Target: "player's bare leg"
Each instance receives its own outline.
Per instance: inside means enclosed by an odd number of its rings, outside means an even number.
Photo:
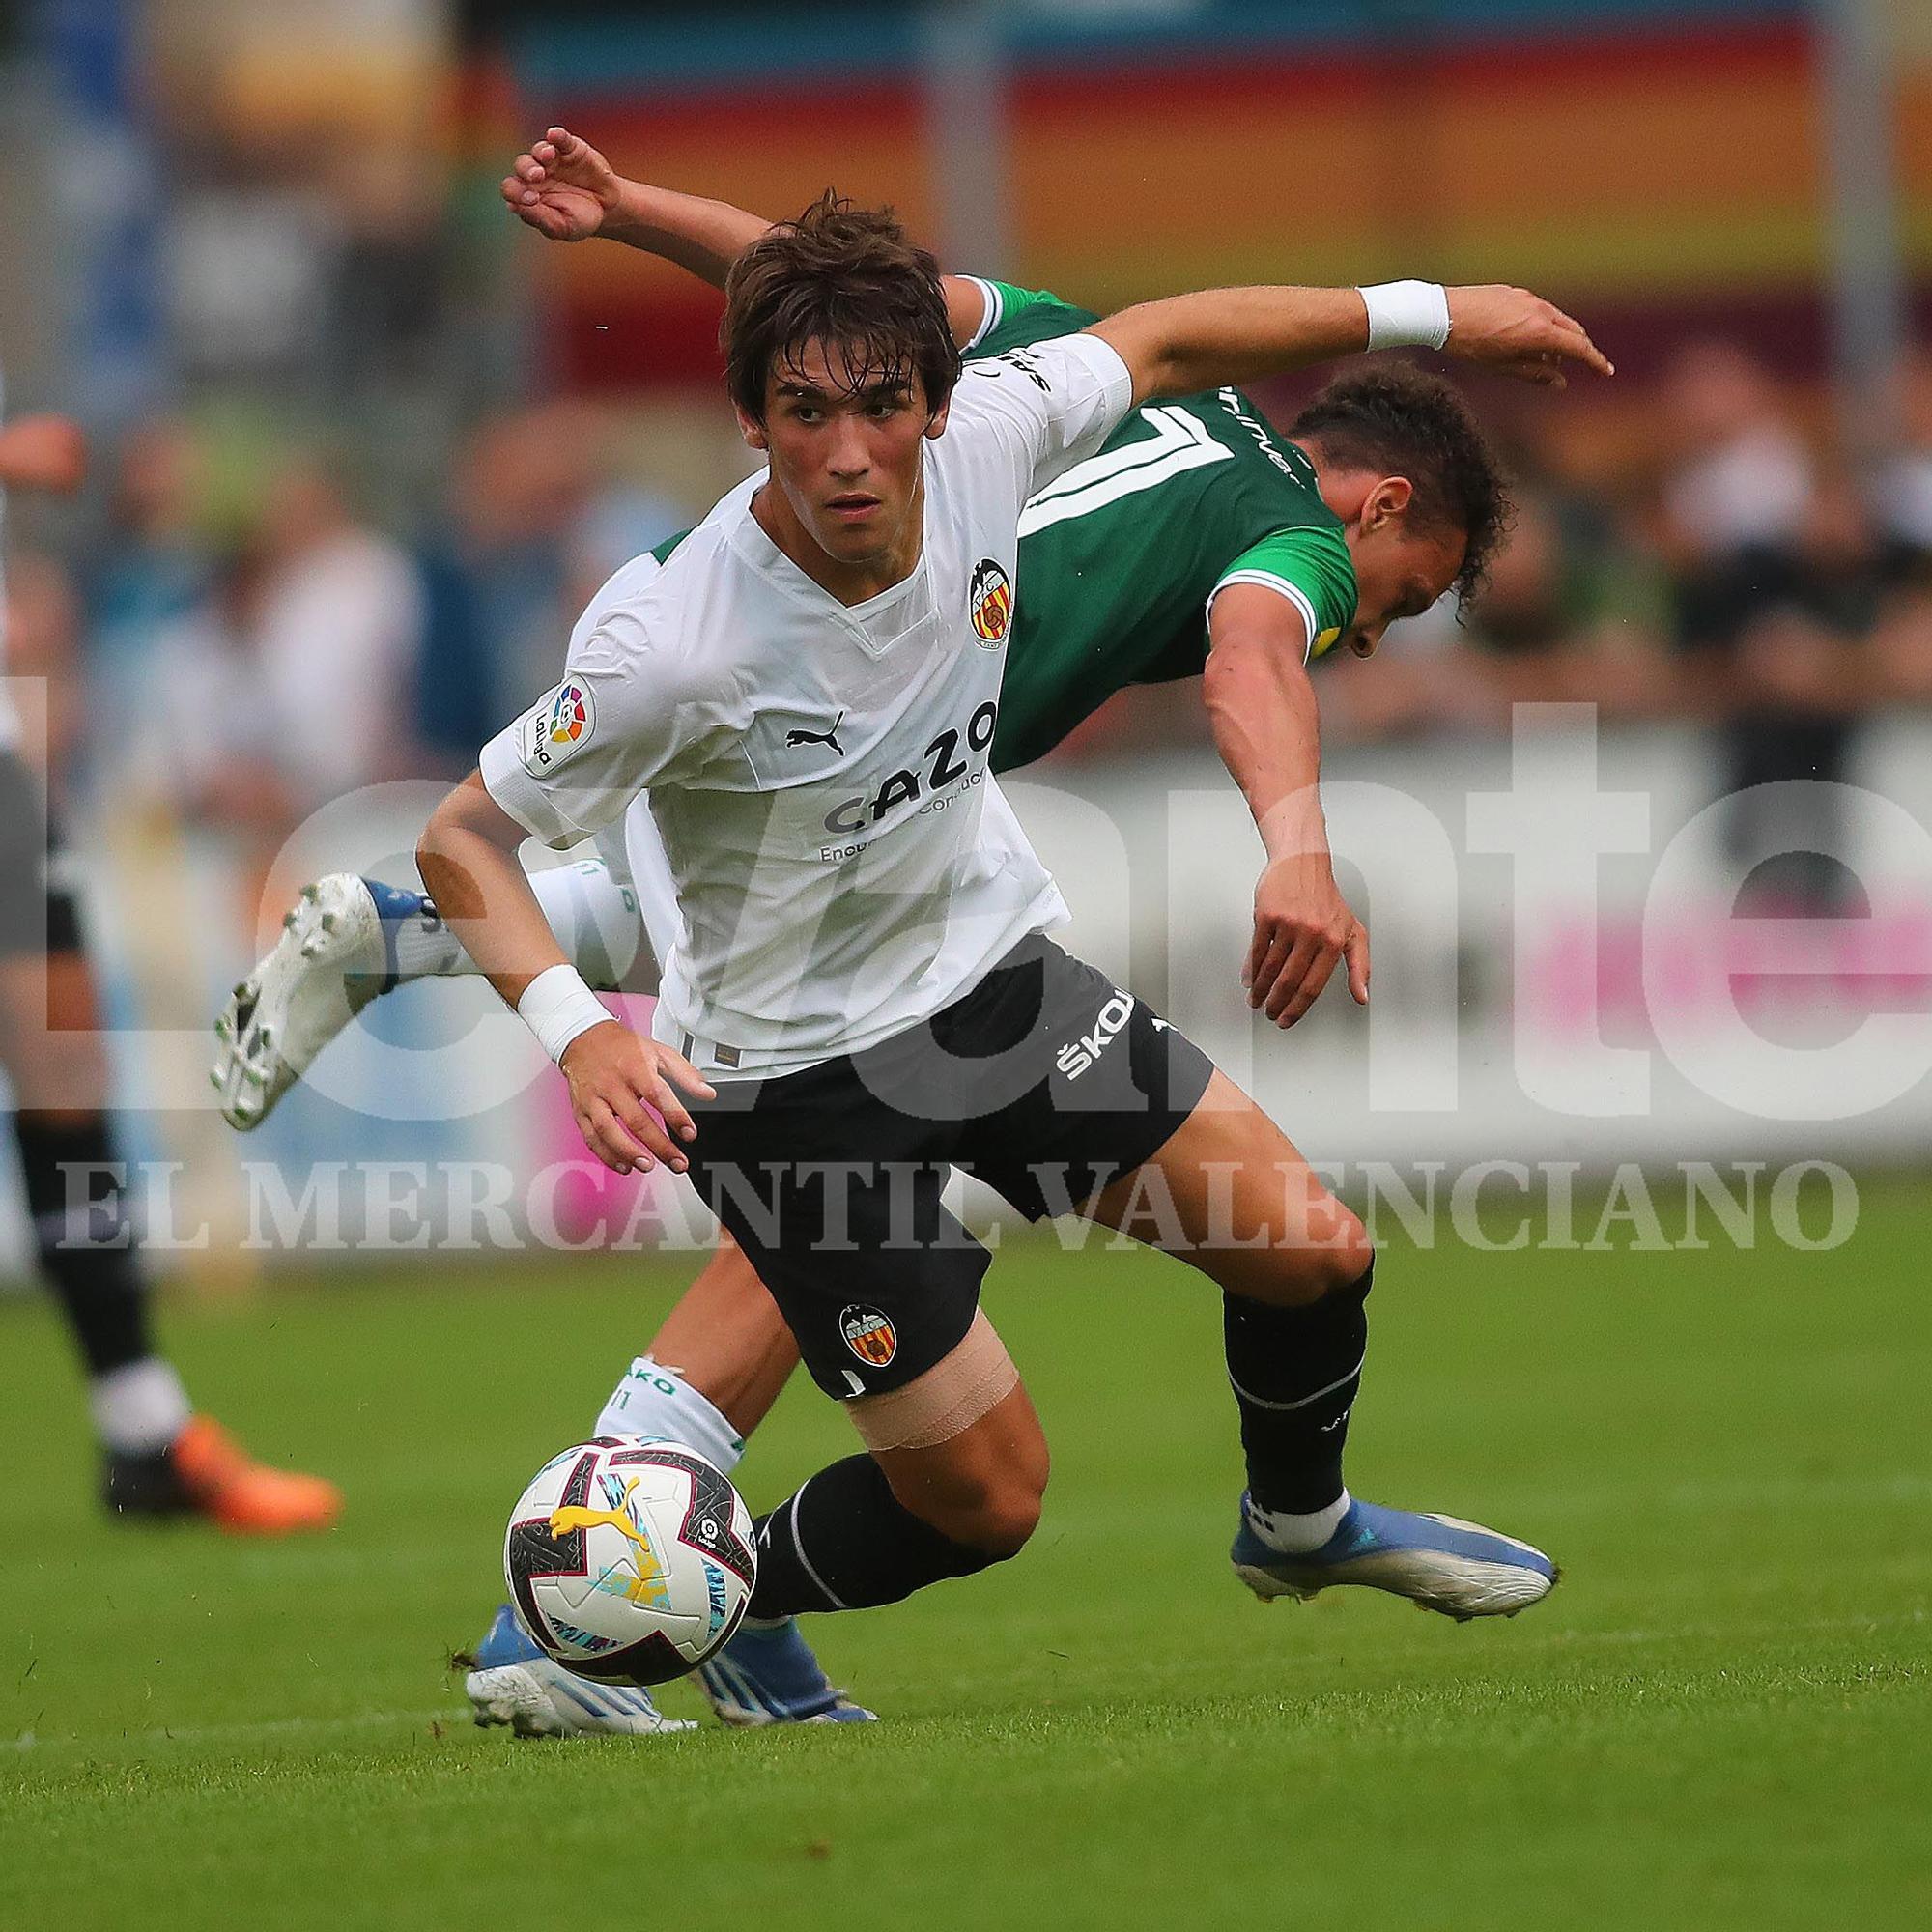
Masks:
[[[844,1405],[867,1450],[824,1468],[760,1522],[758,1584],[752,1603],[754,1613],[787,1615],[803,1610],[852,1609],[895,1603],[942,1578],[969,1575],[1018,1553],[1037,1524],[1049,1472],[1048,1447],[1035,1408],[1004,1346],[980,1311],[963,1340],[933,1367],[899,1388]]]
[[[1239,1411],[1250,1478],[1233,1555],[1237,1574],[1262,1597],[1306,1597],[1333,1584],[1359,1583],[1392,1592],[1457,1618],[1514,1613],[1546,1596],[1556,1580],[1555,1565],[1532,1547],[1455,1519],[1418,1515],[1353,1500],[1343,1484],[1343,1449],[1365,1358],[1367,1299],[1375,1257],[1357,1217],[1328,1191],[1285,1135],[1253,1101],[1218,1071],[1196,1110],[1151,1160],[1096,1196],[1094,1217],[1177,1254],[1223,1288],[1228,1370]]]
[[[92,975],[81,952],[66,949],[0,957],[0,1054],[15,1094],[14,1127],[43,1271],[60,1297],[90,1376],[90,1403],[106,1457],[105,1497],[117,1518],[204,1517],[232,1531],[264,1535],[327,1527],[339,1512],[339,1494],[327,1482],[256,1463],[209,1417],[192,1413],[174,1369],[156,1352],[150,1328],[147,1287],[131,1234],[107,1102],[107,1077]]]
[[[693,1283],[675,1304],[635,1369],[648,1363],[669,1372],[706,1400],[741,1444],[765,1417],[799,1363],[798,1348],[767,1290],[738,1245],[725,1233]],[[614,1424],[627,1413],[626,1390],[621,1383],[599,1420]]]
[[[1037,1525],[1050,1469],[1049,1445],[1024,1384],[1018,1383],[986,1413],[942,1443],[874,1449],[873,1454],[898,1502],[953,1543],[1004,1558],[1019,1552]],[[869,1398],[874,1409],[894,1397]]]
[[[1362,1278],[1375,1258],[1366,1231],[1354,1213],[1328,1190],[1278,1125],[1224,1073],[1216,1071],[1193,1114],[1150,1160],[1102,1190],[1087,1210],[1093,1219],[1174,1253],[1209,1276],[1226,1293],[1276,1307],[1309,1306]],[[1159,1238],[1161,1216],[1153,1212],[1156,1198],[1182,1237],[1179,1244]]]

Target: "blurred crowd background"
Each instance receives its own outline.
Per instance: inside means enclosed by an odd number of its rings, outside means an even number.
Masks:
[[[1418,749],[1496,741],[1522,699],[1593,702],[1613,730],[1689,733],[1709,800],[1774,779],[1852,776],[1873,723],[1932,709],[1932,11],[1918,0],[971,0],[518,6],[496,0],[1,0],[0,347],[8,412],[65,411],[89,431],[91,478],[77,500],[8,504],[10,669],[50,677],[49,760],[68,811],[132,897],[161,840],[217,856],[227,929],[168,1018],[185,1033],[278,908],[264,885],[290,831],[329,801],[387,779],[449,777],[555,676],[572,618],[612,567],[699,515],[746,467],[718,385],[715,293],[613,243],[546,243],[509,217],[497,187],[517,149],[562,121],[630,173],[781,217],[826,186],[895,204],[950,266],[1047,288],[1099,311],[1178,289],[1240,281],[1358,282],[1406,274],[1526,283],[1584,318],[1620,371],[1559,395],[1469,384],[1519,476],[1517,529],[1478,603],[1398,626],[1373,663],[1333,662],[1321,677],[1326,740],[1398,781]],[[1056,755],[1069,772],[1206,745],[1201,710],[1158,689],[1123,695]],[[1772,910],[1838,911],[1857,889],[1746,799],[1726,838],[1780,855],[1750,881]],[[1261,392],[1284,417],[1313,383]]]
[[[1718,784],[1842,771],[1846,739],[1874,709],[1932,702],[1932,337],[1914,337],[1913,269],[1932,253],[1932,30],[1910,5],[1683,4],[1185,4],[534,8],[402,0],[43,0],[7,15],[4,95],[16,160],[0,197],[8,273],[0,303],[11,408],[72,411],[93,434],[93,479],[77,509],[14,505],[10,593],[13,669],[54,672],[56,760],[71,795],[171,816],[268,851],[317,804],[373,780],[461,771],[485,736],[552,679],[574,611],[609,569],[698,514],[743,463],[711,378],[715,297],[610,243],[570,250],[520,231],[495,187],[518,145],[563,118],[630,172],[784,214],[828,182],[894,201],[957,263],[1101,306],[1217,278],[1344,280],[1405,272],[1526,281],[1585,317],[1624,372],[1557,401],[1478,390],[1520,478],[1518,529],[1480,602],[1399,629],[1374,666],[1337,665],[1323,684],[1331,740],[1497,729],[1518,698],[1585,697],[1614,716],[1686,715],[1711,724]],[[1878,35],[1879,163],[1849,181],[1833,101],[1855,31]],[[1095,758],[1203,730],[1195,707],[1126,699],[1065,753]],[[1833,239],[1850,197],[1890,232],[1874,289]],[[1894,308],[1856,368],[1836,301]]]

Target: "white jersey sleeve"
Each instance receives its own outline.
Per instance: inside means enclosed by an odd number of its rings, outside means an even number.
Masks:
[[[619,819],[632,799],[654,783],[672,781],[705,767],[724,737],[743,726],[729,715],[732,680],[715,665],[700,665],[676,644],[653,637],[653,625],[638,612],[620,608],[604,611],[574,638],[563,680],[484,747],[479,761],[483,782],[496,802],[531,834],[554,848],[566,847]]]
[[[952,396],[952,412],[965,421],[991,425],[1015,465],[1023,501],[1075,464],[1094,454],[1124,418],[1132,405],[1132,375],[1110,344],[1093,333],[1077,332],[1017,348],[998,356],[967,361]]]

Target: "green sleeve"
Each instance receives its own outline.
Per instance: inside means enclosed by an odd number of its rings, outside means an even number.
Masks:
[[[969,357],[991,357],[1015,348],[1081,331],[1099,319],[1094,313],[1073,306],[1049,292],[1028,290],[998,281],[973,276],[986,300],[986,309],[978,332],[962,353]]]
[[[1357,599],[1356,581],[1347,545],[1339,526],[1310,526],[1279,530],[1261,540],[1231,562],[1216,582],[1215,592],[1234,582],[1261,583],[1283,594],[1299,609],[1308,627],[1310,661],[1324,654],[1337,642],[1353,619]]]

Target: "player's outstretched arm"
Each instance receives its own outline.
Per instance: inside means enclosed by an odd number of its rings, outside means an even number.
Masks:
[[[1614,371],[1577,322],[1527,291],[1496,285],[1443,289],[1431,283],[1396,283],[1362,289],[1251,287],[1199,293],[1138,305],[1108,318],[1092,330],[1114,346],[1133,374],[1135,402],[1248,382],[1371,349],[1424,346],[1541,384],[1562,387],[1566,365],[1581,366],[1608,376]]]
[[[640,1037],[610,1016],[566,961],[518,858],[526,831],[493,799],[474,771],[434,812],[417,847],[418,869],[441,916],[498,994],[526,1019],[566,1077],[577,1122],[589,1150],[616,1173],[649,1169],[660,1160],[680,1173],[689,1165],[676,1141],[694,1140],[696,1129],[676,1090],[710,1099],[714,1091],[682,1055]]]
[[[1203,693],[1218,751],[1244,794],[1263,838],[1267,859],[1255,892],[1254,932],[1242,974],[1250,1004],[1285,1029],[1304,1015],[1343,961],[1352,997],[1367,1004],[1370,967],[1368,933],[1345,901],[1335,881],[1319,792],[1320,750],[1318,700],[1304,663],[1309,641],[1304,617],[1295,605],[1270,588],[1235,582],[1217,593],[1210,615],[1210,651],[1204,670]]]
[[[729,204],[651,185],[618,175],[599,150],[562,127],[554,127],[516,160],[499,186],[505,202],[518,218],[549,239],[575,242],[601,236],[662,257],[721,288],[733,260],[769,229],[768,221]]]
[[[0,428],[0,485],[63,494],[78,490],[85,478],[87,459],[85,438],[78,424],[64,415],[45,414],[21,416]]]
[[[554,127],[515,161],[499,187],[505,203],[520,220],[551,240],[574,242],[601,236],[674,263],[714,287],[722,288],[736,257],[767,232],[770,224],[762,217],[720,200],[681,193],[621,176],[598,150],[562,127]],[[973,339],[984,315],[985,298],[979,284],[967,277],[942,276],[954,340],[962,348]]]

